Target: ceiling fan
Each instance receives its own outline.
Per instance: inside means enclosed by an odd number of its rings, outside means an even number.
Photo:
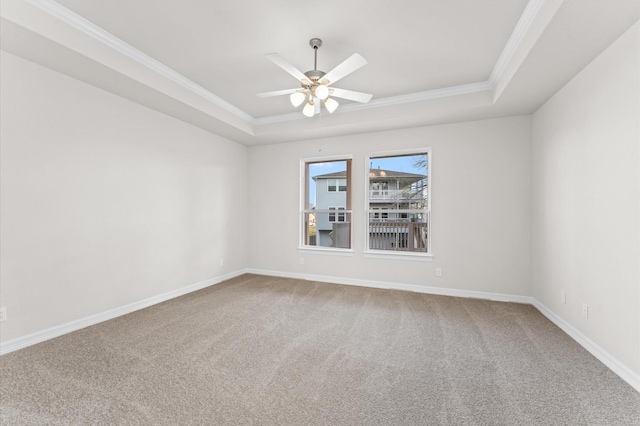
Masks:
[[[313,38],[308,42],[314,50],[314,69],[303,73],[277,53],[266,54],[267,58],[300,81],[301,88],[288,89],[257,94],[260,97],[268,97],[284,95],[290,95],[290,100],[295,108],[306,102],[302,112],[305,116],[310,117],[320,112],[320,104],[323,103],[328,111],[332,114],[340,104],[333,97],[345,99],[366,103],[372,98],[371,94],[336,88],[330,85],[365,65],[367,61],[359,54],[354,54],[330,71],[326,73],[317,69],[317,52],[323,41],[318,38]]]

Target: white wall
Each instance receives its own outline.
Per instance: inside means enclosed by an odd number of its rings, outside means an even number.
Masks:
[[[356,135],[247,148],[68,77],[2,52],[0,125],[1,147],[1,191],[0,304],[8,309],[9,320],[0,324],[0,336],[3,342],[243,269],[371,281],[535,297],[541,304],[640,375],[640,167],[638,23],[533,115]],[[364,258],[364,224],[365,156],[375,151],[432,147],[432,262]],[[298,253],[300,158],[353,155],[354,252],[352,257]],[[590,305],[589,319],[580,316],[582,302]],[[567,291],[567,304],[560,303],[560,291]],[[435,267],[443,268],[443,277],[435,277]]]
[[[249,238],[249,266],[255,270],[343,278],[528,296],[530,292],[530,244],[531,196],[530,117],[526,116],[339,137],[292,143],[253,147],[249,155],[251,205],[256,209],[253,217],[257,219]],[[365,157],[368,153],[393,149],[425,148],[432,147],[432,249],[434,257],[432,262],[364,258],[364,221]],[[300,194],[300,158],[346,154],[353,154],[353,203],[354,209],[353,256],[349,257],[297,253]],[[435,267],[443,268],[443,277],[435,278]],[[299,257],[304,257],[304,265],[300,265]]]
[[[636,373],[640,375],[640,284],[639,147],[640,143],[639,28],[637,23],[536,112],[533,118],[533,282],[533,296],[554,313]],[[581,317],[581,307],[584,302],[590,306],[588,319]],[[567,291],[566,305],[561,303],[560,291]]]
[[[6,341],[178,289],[245,268],[247,160],[247,148],[68,77],[2,52],[1,122],[1,261],[0,304],[7,307],[8,321],[1,323],[1,339]],[[220,257],[226,261],[220,268]]]

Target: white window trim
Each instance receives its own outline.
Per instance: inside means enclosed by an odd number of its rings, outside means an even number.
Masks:
[[[298,249],[298,253],[303,254],[333,255],[340,256],[353,256],[354,252],[353,249],[339,248],[325,247],[319,246],[315,247],[307,246],[299,246]]]
[[[317,246],[307,246],[303,244],[305,234],[304,225],[306,186],[305,178],[306,172],[306,163],[341,161],[351,160],[352,166],[352,175],[353,173],[353,154],[347,154],[345,155],[338,155],[302,158],[300,160],[299,187],[299,201],[298,252],[301,254],[319,254],[326,255],[349,256],[353,256],[353,223],[350,227],[351,248],[341,248]],[[353,210],[345,210],[345,214],[350,214],[353,219]],[[350,190],[347,187],[347,192]]]
[[[432,239],[432,221],[431,204],[433,192],[432,167],[432,147],[374,152],[369,153],[365,156],[364,203],[364,221],[363,219],[365,242],[363,256],[366,258],[378,258],[397,259],[421,261],[431,261],[433,258]],[[428,245],[427,252],[414,252],[370,249],[369,234],[369,213],[374,211],[370,206],[369,198],[370,184],[370,178],[369,178],[371,159],[381,157],[397,156],[417,154],[427,153],[427,182],[428,194],[426,211],[428,216]]]
[[[384,259],[394,259],[414,261],[433,261],[433,255],[429,253],[412,252],[408,252],[385,250],[370,250],[365,250],[363,255],[365,258]]]

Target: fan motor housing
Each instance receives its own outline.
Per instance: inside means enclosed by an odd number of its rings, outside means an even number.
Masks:
[[[318,81],[326,74],[324,71],[316,70],[311,70],[304,73],[311,81]]]

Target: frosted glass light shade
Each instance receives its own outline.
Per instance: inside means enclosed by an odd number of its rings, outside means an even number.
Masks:
[[[305,116],[309,117],[313,117],[315,111],[315,107],[312,101],[309,101],[305,106],[302,111]]]
[[[324,102],[325,106],[329,112],[329,113],[333,113],[337,108],[339,105],[339,103],[333,99],[329,98],[327,98]]]
[[[329,95],[329,90],[327,86],[321,84],[315,88],[315,96],[321,100],[325,100]]]
[[[304,102],[306,98],[306,94],[301,92],[296,92],[290,95],[290,100],[294,107],[298,107],[300,105]]]

